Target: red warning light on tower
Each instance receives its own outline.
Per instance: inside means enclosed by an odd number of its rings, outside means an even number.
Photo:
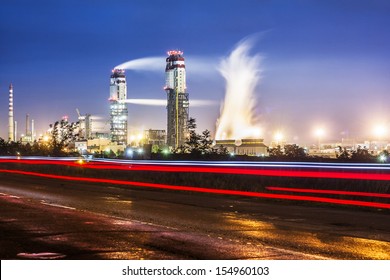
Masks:
[[[183,52],[178,50],[171,50],[166,53],[170,56],[175,56],[179,55],[179,56],[183,55]]]

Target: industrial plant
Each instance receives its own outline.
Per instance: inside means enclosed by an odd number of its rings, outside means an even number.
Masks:
[[[190,133],[188,128],[189,114],[189,95],[186,84],[186,67],[183,52],[178,50],[170,50],[165,59],[165,84],[166,100],[146,99],[139,99],[143,102],[133,102],[138,99],[127,99],[127,86],[125,70],[118,66],[111,71],[109,87],[109,119],[106,123],[110,125],[102,132],[98,132],[94,117],[88,113],[83,115],[76,109],[78,116],[77,142],[72,143],[72,148],[83,154],[87,153],[102,154],[119,154],[127,151],[140,151],[147,148],[144,152],[179,151],[185,145]],[[260,78],[258,70],[260,61],[260,57],[249,55],[250,44],[242,42],[230,55],[222,61],[220,68],[221,75],[226,79],[226,91],[221,113],[217,121],[214,145],[215,149],[224,148],[232,155],[242,155],[267,156],[269,148],[265,144],[254,112],[255,104],[254,90]],[[147,130],[135,129],[129,129],[128,104],[156,104],[166,106],[166,130],[151,128]],[[49,130],[42,134],[36,134],[34,127],[34,120],[26,113],[25,130],[18,135],[17,122],[14,118],[14,86],[10,83],[8,93],[9,97],[8,120],[8,142],[19,142],[23,144],[30,144],[36,141],[46,141],[50,135]],[[390,146],[387,141],[345,142],[326,143],[318,141],[318,143],[307,150],[312,155],[332,157],[336,156],[336,148],[342,147],[349,150],[355,150],[359,147],[367,147],[374,155]],[[270,141],[270,148],[281,147],[281,143],[287,144],[279,134],[277,142]]]
[[[186,84],[186,72],[185,59],[181,50],[172,50],[167,52],[165,71],[165,84],[164,89],[167,95],[166,98],[167,126],[166,130],[152,129],[141,131],[128,131],[128,111],[127,104],[131,101],[127,99],[127,87],[125,71],[119,66],[113,69],[110,76],[109,93],[109,133],[98,133],[94,131],[91,114],[80,115],[80,110],[76,109],[79,124],[78,129],[78,139],[73,147],[82,153],[111,152],[117,153],[121,151],[125,151],[127,147],[141,147],[144,145],[153,146],[155,150],[174,150],[184,146],[189,135],[188,125],[189,115],[189,95]],[[264,153],[266,148],[262,141],[248,142],[244,141],[243,145],[238,145],[234,140],[217,141],[217,145],[226,144],[229,151],[239,154],[246,153],[255,154]],[[9,124],[8,141],[17,141],[16,130],[17,123],[13,118],[13,87],[11,83],[9,90]],[[34,120],[30,122],[28,113],[26,116],[26,133],[21,135],[20,140],[23,143],[32,143],[35,139],[34,126]],[[242,149],[248,145],[251,149]],[[261,147],[257,147],[259,143]]]

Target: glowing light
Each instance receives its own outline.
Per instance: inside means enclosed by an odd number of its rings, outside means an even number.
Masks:
[[[173,55],[183,55],[183,52],[178,50],[171,50],[166,53],[170,56]]]
[[[260,77],[260,61],[261,59],[259,55],[249,56],[249,51],[252,45],[251,40],[244,40],[232,52],[229,57],[225,59],[221,62],[219,70],[226,81],[226,89],[225,98],[222,107],[221,114],[218,120],[215,139],[219,140],[228,139],[234,139],[257,138],[259,134],[255,124],[257,119],[254,116],[255,101],[254,92]]]
[[[0,172],[33,176],[55,179],[64,180],[100,183],[116,184],[137,187],[144,187],[182,191],[187,191],[203,193],[207,193],[225,195],[232,195],[263,198],[270,199],[278,199],[300,201],[305,201],[327,203],[333,204],[348,205],[369,207],[378,208],[390,209],[390,204],[362,201],[330,198],[307,196],[303,196],[280,194],[264,193],[244,191],[220,189],[215,189],[195,187],[175,185],[129,181],[118,180],[97,178],[81,177],[66,176],[33,172],[30,172],[18,170],[8,170],[0,169]]]
[[[387,129],[385,125],[381,124],[379,124],[374,127],[374,131],[373,131],[375,136],[379,138],[380,138],[384,137],[387,133]]]
[[[382,162],[386,162],[387,161],[387,157],[384,155],[380,155],[379,160]]]
[[[130,157],[133,156],[133,152],[134,153],[132,149],[127,149],[126,153],[128,157],[129,155]]]
[[[278,131],[278,132],[275,133],[274,138],[277,142],[280,142],[283,138],[284,137],[282,133]]]
[[[315,136],[318,137],[323,137],[325,134],[325,130],[323,128],[319,127],[320,128],[316,128],[314,132]]]
[[[368,172],[365,170],[362,172],[351,172],[341,166],[341,171],[337,171],[333,170],[329,171],[323,171],[324,167],[322,166],[315,170],[313,166],[308,166],[309,170],[302,170],[303,166],[299,167],[288,166],[287,170],[283,167],[278,167],[274,168],[270,167],[258,167],[254,168],[238,167],[216,167],[191,165],[191,164],[182,166],[157,164],[136,164],[131,162],[131,171],[144,171],[167,172],[180,172],[203,173],[235,174],[261,176],[282,177],[311,178],[316,178],[329,179],[327,178],[338,179],[367,180],[373,180],[390,181],[390,173],[383,173],[383,169],[378,169],[377,173]],[[25,159],[18,161],[14,159],[0,159],[0,162],[5,163],[13,163],[17,162],[21,164],[29,164],[33,165],[37,164],[46,165],[61,165],[76,166],[73,162],[69,161],[55,160],[33,160]],[[129,164],[123,163],[92,162],[85,167],[88,168],[95,169],[128,170]]]

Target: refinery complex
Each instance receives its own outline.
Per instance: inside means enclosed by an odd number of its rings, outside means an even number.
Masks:
[[[130,150],[130,154],[143,151],[154,152],[167,152],[177,150],[184,146],[189,136],[188,126],[190,101],[186,83],[186,67],[183,52],[178,50],[170,50],[165,59],[165,81],[164,90],[166,94],[166,100],[162,100],[166,110],[166,129],[151,129],[140,131],[129,131],[133,121],[129,118],[127,105],[131,101],[127,95],[127,86],[125,69],[119,66],[113,69],[109,81],[109,96],[108,100],[109,114],[106,118],[110,128],[103,132],[96,129],[97,122],[91,114],[82,114],[76,109],[78,116],[78,139],[74,143],[74,149],[82,154],[113,153],[117,155]],[[249,57],[245,48],[240,50],[240,45],[231,55],[234,59],[224,59],[222,66],[227,87],[220,117],[217,121],[214,144],[217,148],[223,145],[231,154],[244,155],[264,156],[268,154],[268,149],[260,135],[259,125],[254,121],[255,117],[253,112],[254,102],[253,91],[259,78],[257,72],[259,57]],[[44,134],[37,134],[34,128],[34,120],[26,113],[25,133],[18,135],[18,124],[14,119],[14,84],[9,84],[8,137],[9,142],[33,143],[37,141],[47,141],[50,136],[50,129]],[[331,143],[320,142],[318,135],[318,142],[307,149],[310,154],[331,157],[336,156],[334,149],[340,147],[351,150],[355,150],[359,147],[367,147],[370,151],[377,152],[388,148],[390,144],[386,141],[356,141],[349,139]],[[288,144],[279,135],[278,139],[271,140],[267,143],[271,148]],[[251,61],[251,63],[237,63],[237,57],[236,50],[242,55],[242,61]],[[67,121],[68,117],[62,117]]]
[[[167,53],[165,72],[165,83],[167,118],[166,130],[151,129],[135,133],[130,133],[128,128],[130,123],[127,106],[127,87],[125,70],[117,68],[113,69],[110,77],[109,92],[109,132],[105,133],[99,133],[94,130],[94,123],[93,116],[89,114],[82,115],[78,109],[77,110],[79,124],[78,139],[75,143],[75,149],[83,153],[94,153],[104,151],[110,151],[117,153],[124,150],[128,147],[141,148],[145,145],[160,150],[174,150],[184,145],[188,134],[187,124],[189,119],[189,93],[187,92],[186,79],[185,59],[182,51],[176,50],[172,50]],[[30,143],[44,139],[45,135],[36,136],[34,129],[34,120],[30,121],[28,113],[26,116],[26,132],[18,137],[17,132],[17,123],[14,119],[13,104],[13,85],[9,85],[9,111],[8,134],[8,141],[20,141],[23,143]]]

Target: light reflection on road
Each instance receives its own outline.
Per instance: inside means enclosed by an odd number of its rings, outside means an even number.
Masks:
[[[283,225],[283,222],[276,219],[272,221],[263,221],[245,218],[230,213],[223,216],[224,223],[232,226],[232,228],[237,228],[241,234],[247,237],[253,243],[272,244],[277,246],[282,244],[284,248],[289,248],[307,253],[320,252],[325,256],[330,252],[336,251],[345,258],[353,257],[355,260],[357,255],[364,259],[390,259],[390,243],[386,241],[375,240],[355,237],[351,236],[344,236],[324,231],[318,232],[299,231],[291,228],[287,225]]]

